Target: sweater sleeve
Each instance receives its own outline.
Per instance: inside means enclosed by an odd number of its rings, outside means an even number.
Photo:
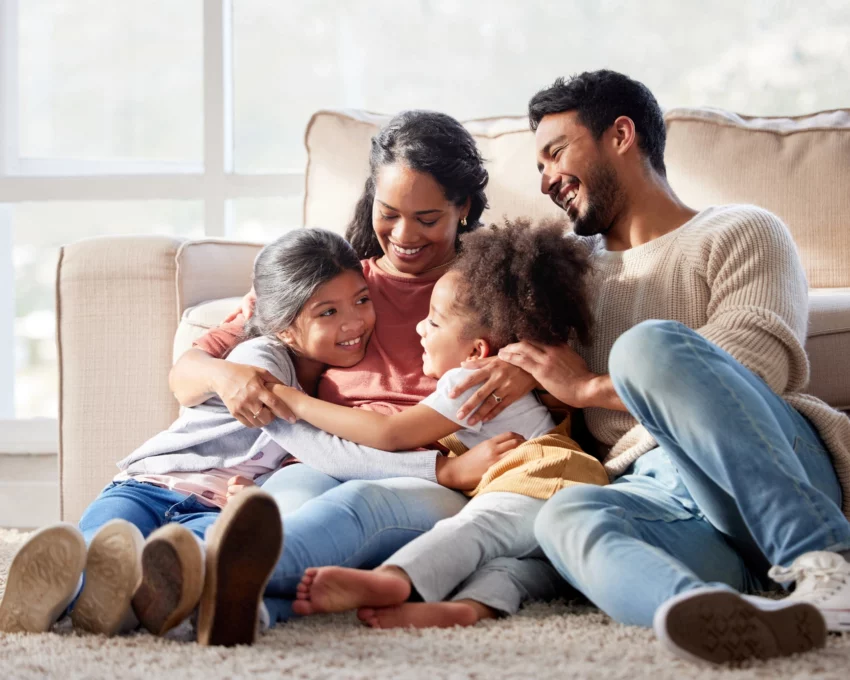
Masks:
[[[705,279],[710,291],[706,324],[696,330],[762,378],[778,394],[802,390],[807,383],[809,367],[804,348],[808,319],[808,289],[802,264],[788,229],[775,215],[757,208],[738,209],[719,216],[698,243],[697,266],[703,266]]]
[[[434,450],[401,452],[389,452],[362,446],[327,433],[301,421],[292,424],[280,419],[275,419],[263,429],[283,448],[300,461],[315,469],[341,481],[382,479],[393,477],[415,477],[428,480],[436,483],[436,456],[441,454]]]

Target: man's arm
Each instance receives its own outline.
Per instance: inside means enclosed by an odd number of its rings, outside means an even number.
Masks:
[[[459,425],[426,405],[420,404],[395,414],[387,415],[363,409],[357,409],[338,405],[316,399],[297,390],[281,385],[274,385],[271,389],[277,397],[285,401],[298,419],[304,420],[321,430],[358,444],[388,451],[402,451],[428,445],[461,429]]]

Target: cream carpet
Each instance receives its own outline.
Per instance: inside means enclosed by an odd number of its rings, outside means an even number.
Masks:
[[[78,634],[60,622],[56,632],[39,635],[0,635],[0,678],[107,678],[111,680],[172,678],[295,678],[312,680],[330,678],[422,678],[428,680],[514,678],[566,678],[680,680],[684,678],[827,678],[850,679],[850,635],[831,636],[826,649],[794,658],[753,664],[745,668],[725,669],[698,666],[673,659],[655,641],[650,631],[618,625],[590,606],[558,604],[529,606],[518,616],[465,629],[418,631],[375,631],[360,626],[352,614],[316,617],[276,627],[254,646],[231,649],[200,647],[187,640],[187,631],[174,631],[173,639],[161,639],[142,633],[109,639]],[[0,591],[4,588],[10,559],[27,534],[0,529]]]

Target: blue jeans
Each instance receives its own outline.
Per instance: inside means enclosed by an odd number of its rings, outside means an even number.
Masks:
[[[145,538],[156,529],[172,522],[180,523],[203,540],[206,529],[215,522],[220,512],[218,508],[205,505],[192,496],[133,480],[110,483],[87,508],[80,519],[79,526],[87,545],[102,526],[112,519],[124,519],[137,527]]]
[[[459,493],[425,480],[413,478],[395,478],[371,481],[350,481],[342,483],[303,464],[284,467],[265,482],[263,489],[273,494],[282,511],[285,534],[283,554],[267,587],[265,600],[272,624],[292,618],[291,601],[306,568],[333,565],[363,568],[375,568],[406,543],[430,529],[440,520],[456,514],[469,500]]]
[[[676,594],[711,583],[744,591],[767,587],[766,571],[770,564],[788,565],[802,553],[815,550],[841,551],[850,549],[850,524],[841,512],[842,493],[827,451],[814,427],[755,375],[727,353],[678,322],[647,321],[625,332],[613,347],[608,364],[615,389],[630,412],[652,435],[659,446],[645,454],[608,487],[576,486],[562,490],[548,502],[538,516],[535,531],[542,548],[564,578],[618,622],[650,626],[656,608]]]

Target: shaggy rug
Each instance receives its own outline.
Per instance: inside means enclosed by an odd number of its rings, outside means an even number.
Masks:
[[[229,649],[200,647],[190,641],[187,629],[173,631],[169,640],[140,633],[110,639],[76,633],[63,621],[52,633],[36,635],[0,634],[0,678],[102,678],[126,680],[132,678],[250,678],[347,679],[403,678],[491,680],[495,678],[566,678],[680,680],[684,678],[831,678],[846,680],[850,674],[850,635],[831,636],[826,649],[796,657],[757,663],[736,669],[705,667],[676,660],[661,648],[650,631],[616,624],[591,606],[563,603],[530,605],[515,617],[464,629],[413,631],[375,631],[361,626],[353,615],[316,616],[277,627],[252,646]],[[0,591],[5,587],[6,574],[13,554],[27,534],[0,529]]]

